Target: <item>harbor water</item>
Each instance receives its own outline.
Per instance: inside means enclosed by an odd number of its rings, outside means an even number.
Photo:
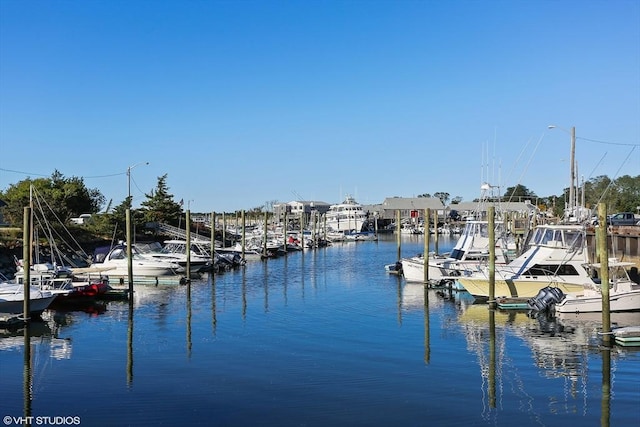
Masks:
[[[598,330],[601,315],[535,316],[525,311],[491,311],[462,292],[426,288],[385,272],[384,265],[397,261],[396,237],[388,235],[375,242],[347,242],[264,261],[252,261],[240,269],[197,280],[189,286],[136,285],[134,301],[104,301],[81,307],[50,310],[27,329],[8,328],[0,331],[0,411],[4,425],[18,425],[28,421],[33,425],[130,426],[152,425],[263,426],[442,426],[454,425],[523,426],[640,426],[640,348],[603,345]],[[423,251],[421,236],[406,236],[402,242],[403,257]],[[640,313],[612,314],[613,326],[640,325]],[[440,239],[441,252],[451,247],[453,240]]]

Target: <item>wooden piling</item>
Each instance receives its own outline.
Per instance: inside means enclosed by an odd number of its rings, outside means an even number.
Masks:
[[[212,211],[211,216],[211,220],[210,224],[211,228],[210,249],[210,253],[212,266],[214,265],[215,257],[215,240],[216,220],[216,216],[215,211]]]
[[[31,222],[32,216],[31,211],[31,207],[24,207],[23,228],[23,273],[24,271],[23,280],[23,312],[24,320],[27,321],[30,319],[30,286],[31,282],[30,275],[31,258],[32,238],[32,234],[31,230],[32,226]]]
[[[266,260],[267,256],[267,249],[268,229],[268,212],[266,211],[264,212],[264,216],[263,235],[264,233],[263,242],[263,256]]]
[[[222,248],[225,248],[226,246],[226,216],[224,212],[222,214],[222,219],[223,223],[222,228]]]
[[[399,261],[401,258],[401,219],[400,210],[396,210],[396,225],[395,230],[396,234],[397,250],[397,260]]]
[[[430,217],[430,210],[428,207],[424,212],[425,219],[424,217],[425,230],[424,234],[423,255],[423,282],[426,286],[429,282],[429,243],[430,235],[429,231]]]
[[[189,280],[191,277],[191,236],[191,228],[190,209],[187,209],[185,214],[186,236],[186,276]]]
[[[132,229],[131,220],[131,212],[130,208],[126,208],[126,234],[127,246],[126,253],[127,251],[128,269],[128,286],[129,294],[133,296],[133,272],[132,249],[132,244],[131,227]],[[129,204],[131,201],[129,198]]]
[[[489,247],[489,303],[490,307],[496,307],[495,294],[495,206],[488,206],[488,217]]]
[[[241,217],[242,235],[241,233],[242,239],[242,258],[244,261],[245,257],[246,239],[245,215],[245,211],[243,209],[241,212]],[[236,229],[237,231],[237,226]]]
[[[600,259],[601,270],[601,286],[602,308],[602,328],[603,340],[606,345],[610,345],[611,341],[610,308],[609,283],[608,257],[606,217],[606,203],[598,203],[598,219],[600,226],[596,229],[597,253]]]
[[[434,228],[434,250],[436,255],[438,255],[439,247],[439,242],[438,221],[438,212],[439,211],[435,210],[434,221],[433,220]],[[428,241],[428,226],[426,230],[425,229],[425,234],[427,234],[427,236],[426,240]],[[425,220],[425,224],[429,225],[429,222]]]
[[[286,256],[287,252],[287,248],[288,220],[288,215],[286,211],[285,211],[284,215],[284,219],[283,234],[284,235],[283,240],[284,240],[283,245],[285,253]]]

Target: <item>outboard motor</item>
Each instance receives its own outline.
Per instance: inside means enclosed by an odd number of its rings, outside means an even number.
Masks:
[[[564,294],[559,288],[547,286],[547,287],[541,289],[537,295],[527,301],[528,305],[531,310],[541,311],[545,311],[550,309],[553,305],[559,302],[564,298]]]

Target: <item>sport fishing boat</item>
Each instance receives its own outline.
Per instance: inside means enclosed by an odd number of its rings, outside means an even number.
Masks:
[[[592,272],[589,265],[585,226],[580,224],[547,224],[537,226],[534,230],[526,251],[507,265],[495,267],[495,297],[530,298],[535,297],[542,288],[549,287],[557,287],[565,294],[577,293],[593,282],[591,276]],[[460,276],[457,280],[470,294],[477,298],[489,298],[489,270],[487,266],[467,276]]]

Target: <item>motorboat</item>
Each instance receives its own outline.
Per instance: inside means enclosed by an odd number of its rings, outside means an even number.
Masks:
[[[438,284],[444,280],[451,280],[458,276],[469,275],[478,270],[484,265],[488,265],[489,251],[489,226],[487,220],[468,220],[463,231],[451,252],[443,255],[429,254],[428,264],[429,268],[428,273],[429,282]],[[424,279],[424,269],[425,261],[423,253],[414,256],[401,259],[403,276],[407,282],[417,282],[422,283]],[[498,222],[496,226],[496,235],[500,237],[496,242],[496,264],[507,264],[513,257],[515,246],[513,241],[504,231],[503,223]]]
[[[156,242],[147,245],[137,244],[135,246],[143,255],[162,260],[176,263],[185,268],[187,263],[187,241],[174,239],[164,241],[164,246]],[[210,252],[207,246],[210,246],[210,242],[192,241],[190,243],[189,260],[190,268],[194,271],[207,270],[211,263],[211,257]]]
[[[609,259],[609,308],[610,312],[632,311],[640,310],[640,285],[632,281],[628,274],[627,269],[636,265],[630,262],[621,262],[616,259]],[[603,305],[602,292],[602,286],[599,280],[593,280],[591,284],[586,285],[582,291],[578,293],[565,295],[561,301],[555,304],[555,311],[561,313],[602,312]],[[597,272],[602,268],[601,263],[595,263],[592,265]]]
[[[177,275],[184,272],[185,268],[178,264],[177,262],[157,259],[143,254],[138,251],[132,246],[131,251],[132,257],[131,261],[132,267],[132,274],[135,276],[147,276],[152,277]],[[105,269],[104,273],[109,276],[120,277],[128,276],[128,266],[127,247],[123,244],[118,244],[111,249],[105,256],[103,261],[94,265],[96,267],[102,267]]]
[[[24,285],[8,281],[3,275],[0,285],[0,313],[5,313],[14,314],[23,313],[24,307]],[[48,308],[57,296],[56,294],[46,290],[42,290],[37,286],[31,285],[29,289],[29,307],[30,315],[38,315]]]
[[[93,276],[81,277],[75,274],[73,270],[67,267],[55,265],[50,263],[38,263],[30,266],[30,282],[34,286],[57,295],[56,303],[68,300],[74,300],[92,298],[104,294],[110,289],[108,277]],[[24,267],[21,259],[15,274],[15,283],[22,284],[24,280]]]
[[[579,293],[593,282],[591,277],[592,271],[589,265],[585,226],[580,224],[544,224],[535,228],[524,253],[506,265],[495,267],[495,297],[530,298],[535,297],[544,287],[556,287],[565,294]],[[485,266],[478,271],[458,277],[457,281],[472,295],[477,298],[489,298],[489,267]]]
[[[357,203],[353,197],[347,196],[342,203],[331,205],[325,215],[326,221],[326,227],[331,230],[340,232],[353,230],[362,231],[363,226],[368,222],[368,214],[359,203]]]

